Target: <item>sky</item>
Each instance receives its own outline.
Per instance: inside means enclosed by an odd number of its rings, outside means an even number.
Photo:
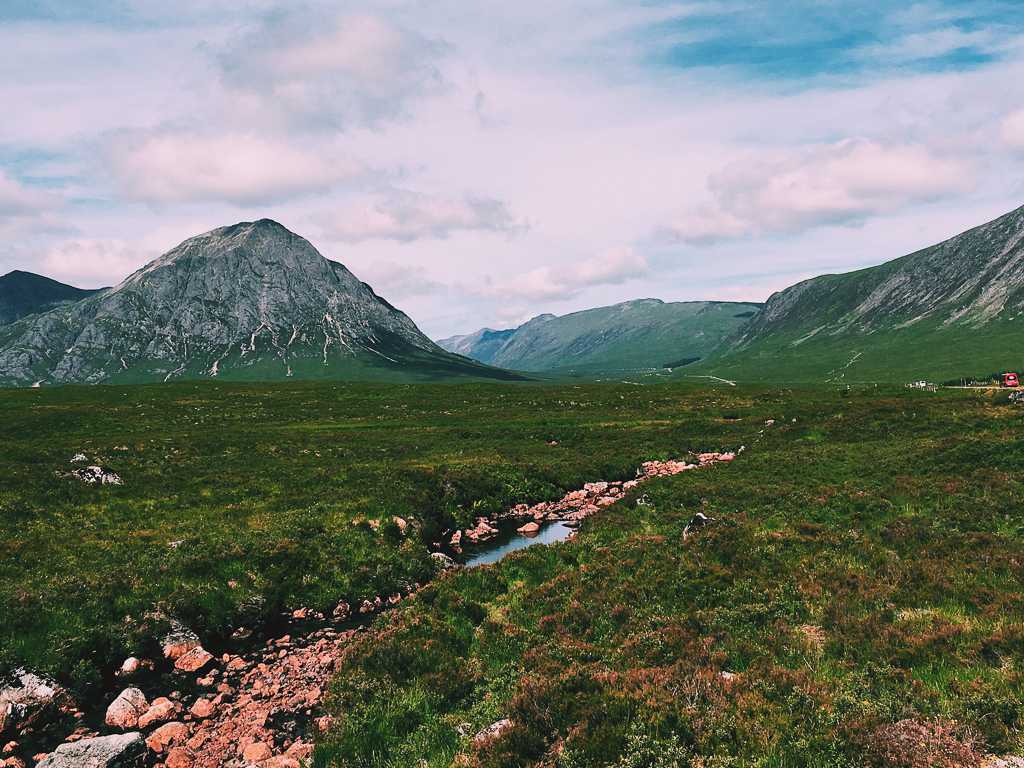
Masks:
[[[109,286],[193,234],[241,221],[270,217],[309,239],[324,255],[345,265],[435,338],[633,299],[759,301],[805,277],[874,265],[937,242],[1024,204],[1024,20],[1017,1],[721,0],[623,2],[612,0],[285,2],[278,0],[2,0],[0,21],[0,273],[23,268],[84,287]]]

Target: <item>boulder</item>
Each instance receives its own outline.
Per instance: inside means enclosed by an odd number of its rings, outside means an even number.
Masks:
[[[105,722],[109,727],[127,730],[137,727],[141,716],[149,710],[149,705],[143,692],[137,688],[127,688],[111,703],[106,712]]]
[[[141,664],[140,660],[134,656],[126,659],[122,664],[117,673],[118,677],[127,678],[134,676],[139,671]]]
[[[452,558],[446,554],[441,552],[435,552],[430,554],[431,556],[437,566],[442,570],[450,570],[458,567],[457,563]]]
[[[496,722],[476,734],[473,740],[475,744],[480,744],[498,738],[513,726],[512,721],[508,719],[504,719]]]
[[[162,650],[165,658],[172,661],[177,660],[192,650],[201,646],[199,637],[190,629],[176,620],[171,620],[171,629],[161,642]]]
[[[0,689],[0,735],[14,731],[19,728],[32,726],[52,710],[70,701],[66,691],[53,681],[31,672],[21,669],[15,672],[9,684]]]
[[[36,768],[142,768],[146,760],[146,746],[140,734],[136,732],[88,739],[63,744],[37,764]]]
[[[115,485],[119,486],[123,484],[122,480],[117,474],[110,470],[99,466],[88,466],[71,471],[71,475],[82,482],[91,485]]]
[[[333,611],[333,618],[337,621],[346,621],[351,615],[351,606],[345,600],[339,602]]]
[[[540,532],[540,525],[535,522],[529,522],[518,528],[517,532],[524,536],[530,537],[535,536]]]

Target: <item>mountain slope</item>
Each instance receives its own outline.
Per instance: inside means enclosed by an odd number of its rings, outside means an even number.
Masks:
[[[948,379],[1024,367],[1024,212],[1022,208],[937,245],[881,265],[845,274],[820,276],[776,293],[723,354],[701,366],[722,376],[771,381],[906,381],[919,378]]]
[[[49,310],[66,303],[78,301],[98,292],[97,290],[80,289],[37,274],[16,270],[0,277],[0,325],[8,324],[27,316]]]
[[[705,357],[739,329],[761,306],[752,303],[700,302],[666,303],[656,299],[644,299],[560,316],[542,315],[511,331],[482,330],[473,335],[443,340],[442,347],[500,367],[533,372],[548,371],[587,374],[608,374],[672,367]]]
[[[397,379],[460,376],[507,379],[510,375],[446,353],[425,337],[407,316],[391,306],[340,264],[324,258],[309,242],[269,219],[217,229],[189,239],[107,291],[66,306],[0,328],[0,383],[11,385],[47,383],[149,382],[180,378],[210,378],[262,380],[292,377]]]

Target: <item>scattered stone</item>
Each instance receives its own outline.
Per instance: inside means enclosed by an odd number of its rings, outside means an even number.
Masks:
[[[88,460],[86,455],[82,453],[77,453],[71,458],[70,463],[75,464],[80,463],[84,463]]]
[[[190,673],[195,673],[200,671],[213,661],[214,657],[208,652],[200,646],[196,646],[175,660],[175,668],[179,671]]]
[[[43,718],[53,709],[69,703],[70,699],[65,691],[56,683],[37,674],[21,669],[14,672],[11,684],[0,689],[0,735],[19,729],[30,727]]]
[[[175,746],[182,744],[188,739],[189,729],[184,723],[175,721],[166,723],[155,730],[146,740],[147,747],[154,752],[160,754]]]
[[[170,699],[162,697],[155,700],[146,711],[138,720],[138,728],[145,729],[152,725],[165,722],[171,719],[177,712],[177,707]]]
[[[397,516],[393,516],[393,521],[398,528],[401,535],[405,535],[408,527],[408,522],[404,519]]]
[[[122,664],[117,673],[118,676],[124,678],[129,678],[135,675],[139,671],[141,664],[140,660],[134,656],[126,659]]]
[[[454,559],[442,552],[431,553],[431,557],[442,571],[457,568],[458,566]]]
[[[268,745],[262,742],[255,742],[245,747],[241,753],[242,758],[248,762],[257,763],[267,760],[272,756],[272,750]]]
[[[127,688],[109,705],[105,717],[105,722],[109,727],[127,730],[137,727],[141,716],[149,709],[149,705],[143,692],[137,688]]]
[[[530,537],[535,536],[540,532],[540,525],[535,522],[529,522],[517,529],[517,532],[524,536]]]
[[[189,710],[193,717],[201,720],[209,717],[215,712],[215,706],[211,700],[203,698],[199,698],[192,706]]]
[[[194,764],[194,758],[192,753],[187,749],[180,747],[176,747],[171,749],[165,762],[165,768],[191,768]]]
[[[333,618],[337,621],[346,621],[351,615],[351,607],[347,601],[340,601],[335,608],[332,613]]]
[[[477,745],[493,739],[497,739],[513,726],[512,721],[508,719],[504,719],[496,722],[476,734],[473,740]]]
[[[146,755],[146,746],[140,733],[130,733],[86,739],[72,743],[62,744],[52,753],[40,761],[35,768],[141,768],[145,765]]]
[[[192,630],[175,620],[171,620],[171,630],[163,639],[161,644],[164,657],[171,661],[176,661],[194,649],[201,647],[200,639]]]
[[[110,470],[100,466],[95,465],[77,469],[71,472],[71,476],[89,485],[114,485],[118,486],[123,485],[123,481],[117,474]]]

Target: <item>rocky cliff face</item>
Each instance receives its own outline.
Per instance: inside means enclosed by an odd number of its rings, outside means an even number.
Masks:
[[[331,376],[358,368],[401,368],[411,359],[445,367],[453,360],[425,336],[406,315],[391,306],[340,264],[326,259],[306,240],[269,219],[217,229],[188,240],[107,291],[71,305],[0,328],[0,383],[22,385],[78,382],[147,381],[210,377],[265,379],[294,376]]]
[[[78,301],[99,291],[82,289],[67,285],[43,276],[17,270],[0,277],[0,325],[8,324],[27,316],[47,311],[61,305]]]
[[[561,316],[542,315],[513,330],[499,331],[483,330],[469,336],[457,337],[440,342],[448,349],[487,363],[509,369],[529,371],[575,371],[593,374],[609,374],[670,367],[701,359],[716,349],[760,310],[760,305],[748,303],[712,302],[667,303],[656,299],[642,299]]]

